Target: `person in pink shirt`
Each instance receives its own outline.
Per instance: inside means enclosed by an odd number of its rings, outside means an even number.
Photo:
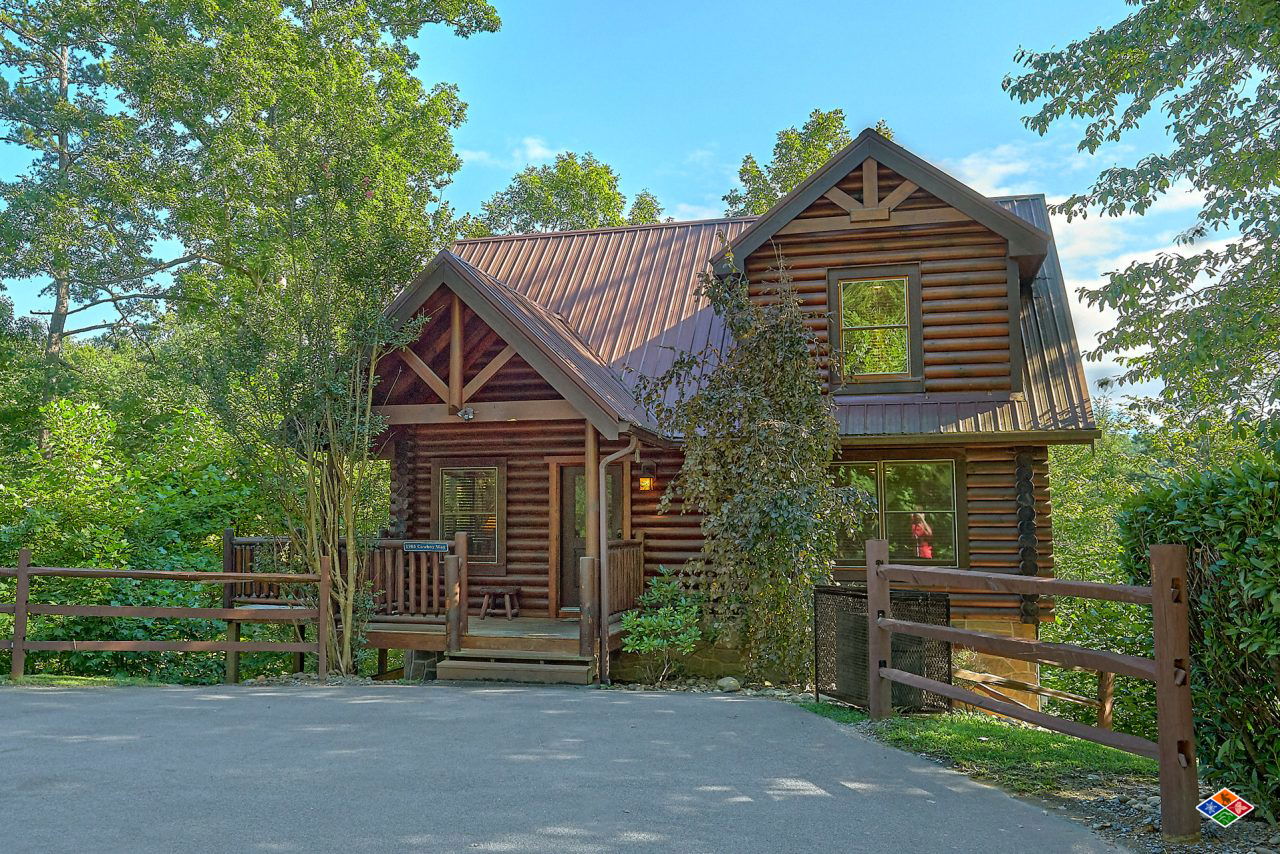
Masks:
[[[929,559],[933,558],[933,549],[930,539],[933,533],[931,526],[926,522],[922,512],[916,512],[911,515],[910,531],[916,542],[916,557]]]

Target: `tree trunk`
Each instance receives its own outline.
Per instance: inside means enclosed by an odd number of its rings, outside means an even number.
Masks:
[[[54,273],[55,305],[50,317],[43,358],[43,373],[42,404],[46,405],[56,398],[58,373],[62,356],[67,318],[70,307],[70,279],[65,269]],[[63,46],[58,50],[58,70],[59,98],[62,103],[69,104],[69,76],[70,48]],[[57,146],[59,182],[64,184],[71,165],[68,133],[64,130],[57,134]],[[42,449],[47,447],[49,439],[48,427],[42,425],[39,438],[39,445]]]

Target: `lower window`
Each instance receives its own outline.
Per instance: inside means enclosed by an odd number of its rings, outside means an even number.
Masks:
[[[838,539],[837,566],[865,567],[865,541],[869,539],[886,539],[889,544],[889,558],[894,561],[955,565],[958,557],[955,461],[949,460],[896,460],[840,462],[833,465],[836,486],[855,486],[875,495],[877,510],[858,521],[853,537],[842,533]]]
[[[444,467],[439,470],[439,536],[450,541],[459,531],[468,534],[468,561],[480,563],[498,563],[500,537],[499,518],[501,479],[499,467],[494,466],[469,466],[465,467]]]

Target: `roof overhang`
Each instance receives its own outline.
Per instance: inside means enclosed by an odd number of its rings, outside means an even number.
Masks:
[[[607,439],[614,440],[629,427],[623,414],[618,412],[567,365],[562,357],[529,332],[528,326],[512,312],[507,304],[493,293],[493,286],[475,273],[471,267],[452,253],[442,250],[387,309],[384,313],[398,327],[409,321],[437,289],[446,286],[482,319],[590,423]]]
[[[1024,280],[1033,277],[1046,256],[1051,238],[1048,234],[994,203],[985,196],[875,131],[868,128],[798,187],[781,199],[711,260],[717,275],[728,275],[736,258],[738,263],[767,242],[784,226],[794,219],[869,157],[913,182],[942,201],[1006,239],[1009,245],[1009,255],[1018,262],[1020,274]]]

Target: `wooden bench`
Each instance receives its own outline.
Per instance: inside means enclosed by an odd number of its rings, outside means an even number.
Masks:
[[[474,591],[483,595],[480,618],[485,619],[496,606],[496,597],[502,596],[506,617],[509,621],[519,614],[519,586],[494,586],[477,586]]]

